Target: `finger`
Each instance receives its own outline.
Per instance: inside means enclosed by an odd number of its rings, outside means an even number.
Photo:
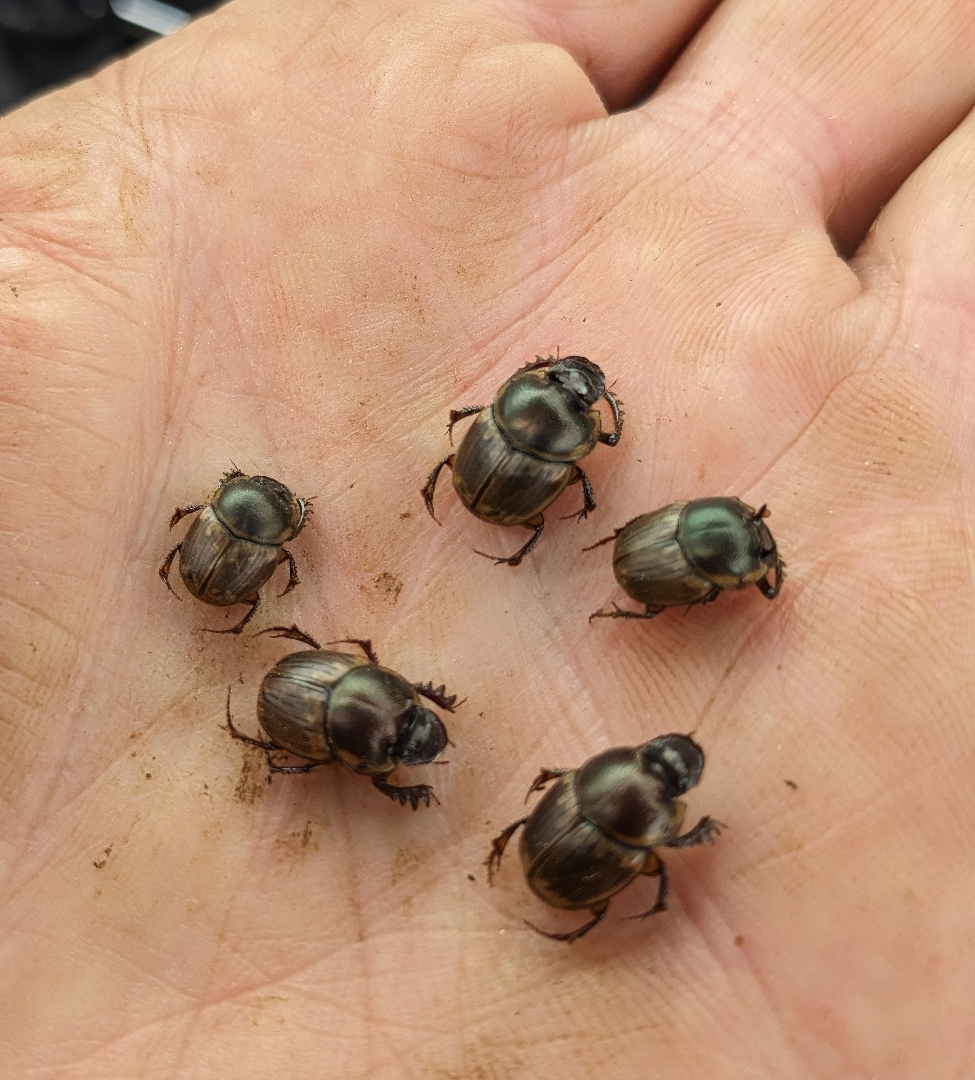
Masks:
[[[884,202],[928,153],[953,129],[975,102],[975,6],[966,0],[819,0],[803,4],[742,0],[722,5],[688,49],[648,110],[672,114],[676,103],[679,119],[712,158],[722,149],[736,159],[759,158],[781,175],[788,212],[794,214],[794,200],[811,197],[841,250],[852,251]]]
[[[509,6],[509,13],[538,40],[564,47],[586,72],[609,110],[621,109],[637,100],[659,81],[669,65],[717,5],[719,0],[575,0],[571,4],[557,0],[515,0]]]
[[[871,293],[888,296],[900,319],[892,337],[901,342],[910,365],[940,397],[937,422],[953,434],[960,459],[970,470],[973,466],[971,419],[975,402],[975,195],[975,113],[971,114],[921,165],[886,206],[852,263]]]

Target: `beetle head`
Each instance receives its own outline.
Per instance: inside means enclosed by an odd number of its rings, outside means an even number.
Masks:
[[[440,719],[431,711],[420,706],[414,706],[400,734],[392,753],[394,760],[409,765],[424,764],[432,761],[442,752],[448,741],[446,729]]]
[[[677,798],[698,783],[704,766],[704,752],[688,735],[670,734],[652,740],[640,748],[641,764],[644,770],[657,777],[664,784],[670,798]]]
[[[605,376],[599,367],[583,356],[570,356],[555,362],[548,371],[548,377],[569,389],[587,406],[591,406],[605,394],[606,388]]]
[[[211,500],[214,511],[224,526],[236,537],[262,544],[281,545],[296,536],[305,523],[306,511],[305,502],[296,498],[286,486],[273,478],[259,475],[250,477],[239,473],[226,475]]]

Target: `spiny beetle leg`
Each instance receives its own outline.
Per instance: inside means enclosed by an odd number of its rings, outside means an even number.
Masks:
[[[525,798],[525,803],[533,792],[543,790],[546,784],[551,780],[562,776],[572,770],[563,768],[553,769],[542,768],[529,788]]]
[[[493,884],[493,873],[500,868],[501,859],[508,843],[515,831],[527,821],[527,815],[515,821],[497,836],[493,838],[491,851],[485,863],[487,868],[489,885]]]

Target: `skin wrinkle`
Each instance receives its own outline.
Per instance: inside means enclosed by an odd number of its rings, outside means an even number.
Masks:
[[[610,1014],[609,1006],[603,1000],[586,1010],[595,1014],[596,1028],[584,1047],[580,1049],[572,1046],[574,1039],[571,1035],[545,1039],[543,1045],[551,1052],[561,1053],[567,1050],[575,1054],[580,1053],[591,1062],[592,1067],[609,1068],[614,1057],[613,1050],[621,1044],[625,1045],[630,1037],[647,1033],[646,1013],[661,1003],[659,994],[646,1003],[645,1013],[629,1025],[620,1022],[619,1013]],[[525,1035],[513,1045],[532,1046],[535,1042],[530,1035]]]
[[[623,710],[639,715],[644,711],[653,716],[658,709],[665,715],[658,721],[649,721],[647,734],[655,733],[657,728],[671,727],[682,734],[691,734],[695,729],[683,719],[686,709],[694,695],[684,687],[686,675],[682,669],[686,665],[667,656],[664,650],[654,649],[654,665],[650,667],[641,664],[639,657],[645,644],[635,636],[632,641],[620,642],[617,647],[624,653],[628,662],[621,670],[618,685],[622,683],[625,692],[622,696]],[[707,679],[707,672],[696,666],[690,683],[696,690],[699,686],[698,679]],[[657,710],[647,709],[644,700],[652,690]],[[654,633],[648,625],[646,634],[639,637],[648,637]]]
[[[77,643],[80,639],[80,635],[66,624],[62,623],[56,619],[48,612],[34,607],[28,603],[17,600],[5,594],[4,599],[5,606],[17,608],[24,611],[61,631],[67,640]]]
[[[0,405],[4,405],[11,409],[15,408],[27,412],[65,428],[69,431],[78,431],[107,444],[114,445],[113,440],[90,427],[76,421],[71,421],[52,412],[33,408],[19,401],[0,395]],[[75,509],[81,509],[80,504],[75,504]]]
[[[789,102],[790,113],[800,105],[806,106],[804,117],[790,117],[789,124],[777,125],[775,142],[755,144],[748,156],[761,160],[766,166],[769,152],[782,153],[781,137],[789,131],[803,131],[804,137],[802,144],[789,143],[793,153],[778,161],[784,179],[792,190],[807,200],[809,187],[819,193],[815,201],[823,221],[828,223],[855,185],[852,179],[842,180],[831,196],[829,175],[852,174],[852,164],[837,168],[837,162],[850,162],[849,139],[827,122],[834,117],[824,117],[813,96],[804,94],[801,87],[793,81],[767,96],[781,103]],[[683,74],[665,83],[662,93],[675,94],[681,111],[697,115],[707,133],[707,146],[715,146],[715,130],[727,130],[726,140],[715,148],[715,153],[704,168],[716,163],[718,158],[749,145],[747,137],[753,133],[757,138],[768,125],[769,117],[762,111],[750,119],[713,107],[713,92],[708,94],[698,80],[690,81],[687,74]],[[824,143],[820,162],[812,157],[809,150],[809,124],[814,125]],[[753,109],[761,104],[762,99],[749,96],[746,91],[753,84],[750,80],[738,87],[735,100],[741,95]],[[869,223],[853,225],[854,233],[861,235]],[[703,99],[695,111],[694,103],[697,97]],[[688,133],[678,128],[680,134]]]
[[[609,3],[598,6],[553,4],[542,5],[543,10],[521,9],[514,4],[494,5],[529,27],[532,36],[564,47],[584,70],[603,99],[616,109],[631,107],[646,94],[649,84],[659,77],[659,68],[677,51],[679,41],[692,35],[715,5],[705,2],[677,6],[655,5],[649,9],[638,3]],[[603,20],[613,29],[613,39],[600,41],[590,32]],[[640,52],[617,59],[614,52],[622,47],[628,49],[636,42]],[[648,21],[654,26],[655,34],[641,34],[640,27]]]
[[[111,368],[94,366],[92,354],[83,350],[59,349],[57,356],[52,356],[49,362],[53,374],[56,373],[60,376],[76,373],[79,367],[83,369],[83,374],[96,375],[106,380],[106,384],[129,383],[135,384],[136,380],[135,376],[119,372],[112,372]],[[30,355],[29,346],[24,342],[3,342],[3,352],[23,352]],[[44,393],[70,393],[72,389],[49,386],[44,388]],[[86,390],[99,389],[93,386],[80,388]],[[73,357],[69,363],[67,357]],[[64,361],[58,357],[65,357]]]
[[[588,707],[582,712],[587,718],[598,717],[599,713],[595,708],[591,695],[587,690],[580,672],[576,666],[572,666],[569,670],[575,675],[575,684],[572,691],[563,687],[560,679],[560,696],[572,700],[583,699]],[[551,650],[559,659],[563,666],[569,658],[564,649],[556,648],[555,641],[556,630],[552,629],[546,635],[552,643]],[[541,746],[546,739],[548,732],[543,732],[529,743],[532,754],[539,754]],[[579,728],[585,727],[586,741],[598,745],[599,739],[593,739],[589,723],[582,721],[574,725]],[[537,773],[538,768],[531,768],[531,778],[521,787],[526,788]],[[571,711],[567,709],[552,709],[571,719]],[[585,754],[577,764],[581,764],[590,754]],[[533,641],[529,644],[535,649],[537,643]],[[514,785],[517,791],[519,785]],[[515,813],[512,817],[519,816]],[[496,799],[495,804],[500,800]]]
[[[667,175],[668,168],[673,166],[673,158],[678,152],[676,146],[671,150],[666,141],[657,138],[653,163],[649,165],[644,159],[630,167],[626,186],[614,185],[614,192],[618,190],[613,202],[602,201],[598,207],[598,221],[617,212],[643,189],[648,187],[659,200],[690,188],[693,182],[702,179],[706,171],[714,167],[718,155],[699,166],[692,166],[689,172],[684,164],[678,177]],[[612,153],[604,155],[604,159],[581,163],[579,172],[607,167],[605,158],[610,157],[617,162],[623,156],[622,149],[629,149],[628,144]],[[641,114],[629,114],[622,120],[628,124],[639,124],[638,135],[642,135],[651,122]],[[671,229],[677,230],[683,222],[679,220],[666,222]],[[658,117],[654,117],[653,128],[660,126]],[[677,212],[683,212],[686,219],[687,209],[680,207]],[[686,132],[678,130],[677,134],[686,137]],[[593,225],[587,225],[585,235]]]
[[[260,970],[249,954],[231,947],[231,955],[236,955],[261,976],[259,980],[250,981],[218,998],[208,998],[203,994],[194,998],[176,983],[155,977],[164,985],[191,999],[191,1004],[156,1021],[149,1022],[120,1038],[136,1034],[143,1028],[155,1026],[158,1022],[188,1015],[194,1008],[201,1012],[225,1005],[249,995],[277,988],[286,989],[289,981],[320,963],[326,958],[332,958],[333,954],[310,961],[300,967],[289,969],[273,976]],[[209,967],[212,975],[218,966],[220,950],[214,950],[214,957]],[[228,909],[223,924],[225,929],[233,919],[233,912]],[[135,964],[132,959],[122,952],[118,956],[127,963]],[[218,940],[224,942],[227,934],[221,933]],[[342,943],[338,951],[347,948],[347,943]]]
[[[111,778],[111,770],[127,763],[128,744],[121,744],[118,750],[118,756],[107,760],[99,772],[90,777],[81,787],[69,794],[68,799],[56,807],[50,807],[51,820],[55,822],[67,815],[70,810],[80,803],[107,780]],[[160,709],[157,717],[144,722],[141,732],[143,736],[155,726],[156,722],[174,711],[177,705],[190,700],[195,696],[196,691],[187,691],[185,698],[175,698],[170,705]],[[9,898],[13,899],[18,895],[20,888],[15,887],[13,892],[9,893]],[[56,693],[60,687],[54,686],[50,687],[52,694]],[[67,638],[71,636],[66,629],[59,627]]]
[[[191,1010],[198,1009],[203,1003],[195,999],[175,982],[166,980],[162,975],[152,973],[148,967],[138,965],[134,959],[123,951],[106,947],[106,954],[114,955],[121,964],[135,971],[154,987],[164,987],[180,997],[188,999],[188,1003],[185,1009],[171,1012],[164,1017],[146,1023],[119,1036],[118,1039],[126,1038],[130,1035],[136,1035],[141,1030],[158,1024],[166,1020],[172,1020],[188,1014]],[[29,939],[35,937],[42,939],[41,935],[18,926],[18,934]],[[99,1050],[105,1044],[99,1044]]]
[[[35,702],[33,696],[20,696],[7,686],[4,691],[4,696],[22,707],[34,706]],[[0,715],[0,728],[8,729],[11,733],[19,731],[16,721]],[[22,676],[27,681],[32,681],[24,672],[7,663],[0,663],[0,669],[8,673]]]
[[[703,90],[698,79],[679,81],[672,87],[666,83],[662,88],[651,119],[653,126],[667,131],[674,145],[671,153],[676,156],[680,151],[679,141],[693,140],[694,154],[684,156],[677,181],[678,186],[687,186],[693,181],[712,182],[720,177],[726,160],[733,157],[738,170],[746,163],[761,170],[762,175],[768,175],[770,144],[755,141],[758,137],[758,122],[731,112],[714,101],[714,92]],[[780,178],[788,184],[787,191],[792,202],[798,197],[803,204],[818,205],[810,197],[801,181],[791,160],[776,161]],[[818,221],[824,218],[819,206]]]
[[[28,251],[32,254],[43,258],[46,262],[73,272],[81,279],[87,280],[109,293],[113,293],[123,300],[131,300],[124,287],[113,283],[105,276],[99,275],[91,264],[93,253],[78,251],[78,246],[65,243],[60,244],[55,240],[37,233],[31,236],[25,232],[21,232],[23,248],[20,244],[8,244],[16,249]],[[17,235],[12,226],[7,225],[7,232],[13,232]],[[109,253],[106,253],[105,260],[116,257]],[[31,247],[25,246],[32,240]]]
[[[166,1024],[165,1040],[168,1049],[172,1035],[172,1025],[174,1021],[188,1019],[189,1010],[181,1012],[175,1012],[154,1021],[144,1023],[131,1031],[114,1038],[107,1039],[96,1047],[78,1057],[74,1061],[56,1067],[56,1072],[46,1071],[37,1075],[55,1077],[69,1075],[62,1070],[71,1069],[78,1075],[84,1075],[77,1070],[89,1062],[96,1064],[105,1050],[124,1047],[128,1043],[133,1042],[144,1033],[154,1031]],[[142,1077],[150,1073],[141,1073]],[[170,1071],[168,1075],[176,1075]]]
[[[149,478],[156,479],[158,474],[159,484],[156,506],[162,503],[166,480],[170,477],[179,448],[179,439],[171,433],[178,431],[181,423],[185,425],[201,393],[200,366],[203,362],[203,356],[194,364],[194,358],[205,351],[197,344],[204,332],[200,326],[198,312],[192,308],[188,311],[186,305],[180,305],[177,310],[171,348],[168,354],[173,358],[172,375],[162,380],[160,416],[162,420],[159,444],[160,457]]]
[[[38,210],[36,194],[30,207],[9,208],[4,216],[4,231],[23,236],[31,241],[28,249],[31,253],[44,255],[55,263],[63,263],[76,270],[64,256],[71,255],[84,259],[88,264],[103,263],[108,259],[117,260],[120,254],[117,245],[110,243],[114,234],[110,229],[94,235],[89,228],[79,233],[79,227],[87,222],[91,213],[103,206],[111,205],[112,199],[105,193],[112,190],[110,184],[107,189],[98,189],[97,193],[87,192],[68,201],[66,195],[64,205],[44,208],[46,212],[43,221],[51,220],[51,228],[40,228],[36,219]],[[51,190],[68,192],[76,174],[63,165],[61,175],[47,185]],[[32,160],[17,150],[4,155],[14,167],[20,163],[26,168]],[[106,277],[94,277],[94,267],[89,265],[88,272],[98,284],[110,291],[118,289],[118,285]],[[131,165],[113,165],[110,173],[114,177],[120,168],[133,171]],[[43,130],[48,138],[51,124],[46,124]],[[101,246],[95,247],[93,237],[102,241]],[[65,219],[71,222],[73,228],[65,228]],[[61,213],[60,219],[54,217],[55,209]],[[59,225],[62,231],[60,236],[55,232]],[[87,198],[91,198],[92,204],[88,205]]]
[[[818,1075],[811,1069],[802,1067],[801,1054],[795,1038],[789,1031],[787,1019],[783,1014],[783,1010],[777,1003],[774,995],[758,967],[749,961],[747,949],[738,949],[740,956],[734,959],[746,965],[750,983],[762,998],[773,1021],[782,1047],[789,1055],[789,1063],[795,1077],[814,1077]],[[690,917],[703,941],[710,940],[712,949],[716,951],[720,948],[717,924],[721,927],[721,938],[725,943],[734,939],[733,926],[722,916],[719,904],[713,903],[708,906],[708,918],[699,920]],[[701,887],[705,896],[709,896],[707,885],[702,883]],[[740,975],[740,968],[737,964],[735,975]],[[776,1070],[780,1069],[782,1065],[775,1063]],[[775,1075],[770,1071],[767,1075]]]
[[[46,844],[39,847],[33,842],[38,826],[30,824],[40,815],[34,814],[30,819],[21,821],[26,833],[20,845],[22,856],[29,851],[31,859],[21,857],[17,862],[18,867],[27,861],[29,865],[20,876],[12,876],[5,880],[5,902],[10,903],[17,900],[31,886],[39,882],[44,871],[43,857],[63,842],[63,836],[59,835]],[[77,804],[83,803],[93,790],[97,790],[108,776],[107,768],[101,776],[95,778],[82,789],[71,796],[67,802],[51,811],[51,819],[54,824]]]
[[[757,476],[746,482],[746,490],[758,490],[771,472],[779,465],[785,461],[795,447],[808,435],[813,431],[820,417],[826,409],[834,395],[838,390],[853,379],[856,373],[852,372],[840,378],[826,394],[819,405],[808,419],[802,425],[795,436],[777,452],[770,462]]]
[[[828,58],[831,64],[853,70],[860,68],[865,64],[861,46],[858,50],[857,45],[864,37],[857,34],[855,24],[850,32],[838,37],[833,24],[824,19],[821,33],[811,32],[804,41],[802,51],[804,60],[811,66],[818,61],[817,66],[822,67],[822,60]],[[934,37],[939,24],[930,25],[924,17],[938,5],[928,3],[926,12],[917,12],[915,4],[903,4],[900,11],[892,12],[890,3],[883,2],[866,9],[861,19],[861,24],[867,26],[882,14],[885,19],[884,46],[892,53],[895,45],[906,44],[910,47],[904,51],[911,53],[916,43],[920,20],[928,33]],[[916,58],[913,63],[908,62],[899,81],[903,81],[923,63],[923,58]],[[944,12],[943,18],[947,22],[948,16]],[[946,39],[954,34],[945,34]]]
[[[50,510],[46,507],[38,511],[38,520],[32,534],[22,534],[32,541],[42,529],[38,526],[50,527],[58,522],[53,516],[41,516],[44,510]],[[93,509],[90,504],[62,497],[61,501],[74,510],[88,512]],[[72,573],[72,567],[68,567],[67,572],[58,570],[56,579],[61,582],[75,580],[81,580],[84,576],[76,572]],[[31,608],[29,604],[21,604],[25,609],[35,611],[36,615],[44,616],[44,612],[35,608]],[[45,590],[50,596],[51,590],[48,578],[44,584],[49,587]],[[108,519],[108,513],[101,515],[104,519]],[[42,417],[50,414],[41,413]],[[76,423],[75,430],[79,430]],[[11,484],[8,490],[15,485]],[[36,581],[37,585],[42,582]]]
[[[175,1049],[173,1072],[177,1075],[181,1072],[191,1052],[191,1045],[194,1033],[202,1028],[205,1010],[199,1009],[194,1011],[188,1011],[185,1017],[185,1023],[181,1032],[181,1038]],[[214,979],[227,936],[226,930],[233,920],[233,904],[228,904],[225,909],[225,916],[220,930],[215,936],[211,960],[207,968],[203,989],[203,997],[208,996],[207,992],[214,984]]]
[[[769,868],[801,854],[806,855],[835,842],[837,836],[849,835],[858,823],[871,816],[884,817],[878,811],[888,802],[896,804],[895,798],[900,792],[880,791],[882,785],[875,783],[871,788],[874,795],[874,805],[846,815],[841,824],[837,824],[800,843],[792,842],[759,858],[750,860],[728,876],[728,883],[746,883],[756,879],[756,872],[761,871],[764,878]],[[913,822],[913,815],[907,815],[908,821]]]
[[[551,263],[539,266],[529,272],[524,279],[508,290],[513,293],[516,289],[522,289],[527,284],[535,291],[532,284],[536,278],[540,278],[550,274],[545,281],[545,292],[552,292],[561,287],[567,286],[573,276],[598,249],[604,241],[600,238],[596,238],[589,249],[570,259],[569,254],[570,249]],[[525,310],[508,323],[503,325],[490,344],[502,337],[518,337],[516,332],[528,319],[533,314],[537,315],[536,311]],[[556,266],[556,262],[570,264],[566,267]]]
[[[752,626],[742,637],[739,645],[719,676],[707,701],[701,710],[691,730],[696,732],[704,728],[719,696],[723,691],[745,655],[749,644],[754,641],[753,653],[761,653],[759,646],[764,638],[771,635],[766,631],[775,631],[783,620],[784,616],[781,611],[767,610],[764,614],[757,617]],[[722,703],[722,712],[726,715],[736,707],[741,698],[749,690],[752,680],[751,676],[745,676],[744,681],[738,690]],[[791,603],[795,604],[795,597],[790,597]]]
[[[682,1016],[678,1006],[663,993],[659,991],[651,996],[644,1010],[631,1004],[631,1012],[634,1018],[632,1033],[636,1037],[641,1022],[647,1035],[647,1015],[651,1014],[660,1018],[653,1033],[654,1040],[666,1035],[668,1028],[679,1028],[693,1022],[693,1017]],[[600,996],[602,1003],[602,1012],[606,1013],[606,1022],[595,1025],[593,1035],[597,1035],[604,1030],[609,1039],[611,1032],[619,1029],[621,1009],[613,1010],[610,997],[604,994]],[[708,1007],[708,1002],[702,999],[700,982],[692,970],[682,976],[687,978],[690,992],[696,1002],[700,1002],[708,1014],[716,1016],[716,1011]],[[586,1051],[591,1059],[590,1072],[608,1064],[605,1060],[606,1048],[600,1048],[596,1041],[591,1047],[587,1047]],[[626,986],[620,996],[624,1001],[634,998],[636,987],[630,988]],[[664,972],[654,971],[653,986]],[[633,926],[647,928],[649,923],[636,922]],[[713,1058],[708,1054],[708,1068],[713,1067]],[[696,936],[695,944],[705,944],[700,936]],[[690,951],[694,948],[686,941],[681,943]],[[581,1004],[580,1012],[585,1012],[585,1005]],[[682,910],[678,902],[675,910]]]
[[[521,279],[517,280],[508,288],[495,298],[500,301],[508,295],[514,295],[524,291],[525,286],[552,265],[542,261],[541,264],[532,270]],[[585,226],[585,232],[580,233],[580,238],[588,233],[593,226]],[[550,293],[553,286],[546,283],[545,292]],[[517,324],[513,324],[502,329],[502,335],[506,329],[514,329]],[[501,336],[499,333],[489,343]],[[523,314],[522,319],[526,318]]]

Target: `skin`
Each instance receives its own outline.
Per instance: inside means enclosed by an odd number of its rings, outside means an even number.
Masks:
[[[774,1078],[963,1077],[975,1071],[973,864],[973,414],[975,391],[975,8],[961,0],[667,2],[324,3],[241,0],[98,75],[7,116],[0,135],[2,641],[0,1057],[7,1077],[56,1078],[384,1078],[639,1077]],[[400,770],[393,781],[432,783],[443,807],[410,813],[338,767],[266,783],[262,754],[233,741],[221,724],[228,684],[238,724],[252,734],[258,681],[290,643],[205,634],[240,616],[170,596],[156,577],[173,507],[203,500],[232,463],[317,498],[310,524],[292,544],[303,584],[283,600],[280,570],[254,627],[295,623],[318,638],[371,637],[384,664],[469,698],[448,721],[450,766]],[[538,904],[509,855],[491,891],[482,866],[491,836],[523,812],[523,794],[541,766],[574,767],[602,748],[691,731],[709,760],[688,809],[728,824],[716,846],[670,853],[671,910],[641,923],[621,919],[651,905],[656,881],[636,881],[588,938],[566,947],[525,928],[571,929],[580,917]],[[485,402],[518,365],[559,348],[599,362],[626,409],[622,442],[586,459],[599,507],[583,525],[556,518],[579,508],[577,487],[561,498],[540,547],[518,570],[493,566],[471,549],[511,553],[526,535],[480,524],[443,488],[440,530],[425,514],[418,488],[446,448],[447,410]],[[715,493],[767,504],[789,576],[773,604],[752,590],[642,624],[586,620],[617,594],[608,549],[580,550],[651,507]]]

